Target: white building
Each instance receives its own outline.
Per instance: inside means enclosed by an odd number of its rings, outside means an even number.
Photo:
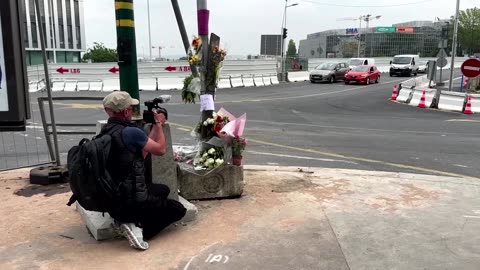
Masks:
[[[48,57],[51,62],[55,61],[54,53],[55,51],[57,63],[62,63],[79,62],[81,59],[81,52],[86,51],[84,15],[84,0],[40,0],[40,20],[45,32],[46,36]],[[27,59],[26,60],[28,65],[42,64],[42,59],[40,43],[39,25],[37,23],[34,5],[34,0],[23,0],[25,5],[24,8],[24,15],[25,43]]]

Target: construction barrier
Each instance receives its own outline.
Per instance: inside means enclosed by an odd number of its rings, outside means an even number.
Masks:
[[[261,75],[254,75],[254,82],[256,87],[265,86],[265,84],[263,80],[263,76]]]
[[[53,92],[57,92],[64,91],[65,87],[65,81],[53,81],[51,85],[51,89]]]
[[[280,83],[278,79],[278,78],[277,74],[273,74],[271,75],[270,76],[270,80],[272,85],[276,85]]]
[[[408,103],[409,103],[412,97],[413,90],[409,88],[402,88],[399,92],[399,93],[396,100],[399,102]]]
[[[255,85],[254,79],[254,75],[241,75],[244,87],[254,87]]]
[[[45,82],[42,78],[42,80],[33,81],[29,81],[29,91],[30,93],[34,92],[43,91],[45,89],[46,85],[45,86]]]
[[[90,82],[88,81],[78,81],[77,84],[77,91],[89,91],[90,89]]]
[[[464,93],[453,92],[447,91],[442,91],[440,95],[438,106],[439,109],[458,112],[463,112],[466,100],[466,94]]]
[[[102,91],[103,89],[103,83],[104,85],[103,81],[99,80],[97,81],[90,81],[89,84],[89,90],[94,91]]]
[[[414,89],[413,92],[411,99],[409,102],[409,105],[414,106],[418,106],[420,103],[423,93],[424,90],[426,94],[425,97],[425,107],[430,108],[434,102],[437,91],[436,89]]]
[[[185,78],[183,77],[159,77],[157,78],[158,90],[167,90],[182,89],[184,84],[183,82]]]
[[[472,94],[468,95],[471,96],[471,111],[474,113],[480,113],[480,94]]]
[[[78,81],[65,81],[65,84],[64,91],[69,92],[73,92],[77,91],[77,85]]]
[[[157,89],[157,78],[141,78],[137,81],[139,81],[139,89],[143,91],[156,91]]]
[[[220,89],[225,89],[232,88],[232,86],[230,80],[230,76],[223,76],[225,77],[220,77],[219,82],[218,80],[217,87]]]
[[[99,90],[106,92],[112,92],[116,90],[120,90],[120,83],[119,79],[105,79],[107,80],[103,80],[103,88]]]
[[[309,80],[309,72],[306,72],[300,71],[298,72],[288,72],[287,76],[288,82],[298,82],[305,81]]]
[[[233,88],[244,87],[244,84],[241,76],[231,76],[231,78],[230,76],[231,84]]]

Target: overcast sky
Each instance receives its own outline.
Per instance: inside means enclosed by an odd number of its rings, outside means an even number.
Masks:
[[[289,4],[298,3],[299,5],[288,9],[288,20],[287,25],[289,36],[298,43],[300,39],[305,39],[308,34],[330,29],[358,27],[358,21],[342,21],[338,18],[357,17],[367,14],[376,15],[382,15],[381,19],[371,22],[371,26],[389,26],[395,23],[417,20],[433,20],[437,17],[448,18],[455,13],[456,0],[345,0],[341,1],[329,0],[289,0]],[[210,31],[220,36],[223,45],[230,55],[236,55],[259,54],[260,46],[260,35],[265,34],[280,34],[285,0],[207,0],[211,12]],[[163,56],[184,54],[183,47],[170,0],[150,0],[152,35],[152,45],[166,47],[162,52]],[[87,47],[94,42],[102,42],[112,48],[116,48],[115,16],[114,0],[84,0],[85,6],[86,33]],[[134,0],[138,56],[148,53],[148,37],[147,0]],[[197,33],[196,18],[196,0],[178,0],[180,5],[188,33],[190,37]],[[461,9],[480,7],[480,0],[461,0]],[[154,49],[154,57],[158,56],[158,50]]]

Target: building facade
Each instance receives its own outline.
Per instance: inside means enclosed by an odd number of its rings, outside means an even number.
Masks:
[[[39,0],[40,12],[38,21],[35,10],[34,0],[22,0],[24,3],[24,14],[25,44],[27,57],[26,61],[28,65],[36,65],[42,63],[42,57],[40,43],[39,25],[41,25],[45,31],[47,47],[48,58],[50,62],[64,63],[81,62],[81,53],[86,50],[84,15],[84,0]]]
[[[306,40],[301,40],[299,48],[299,56],[307,58],[348,58],[357,57],[358,53],[362,57],[390,57],[400,54],[419,54],[423,57],[434,57],[438,52],[438,46],[441,40],[445,38],[442,34],[442,28],[446,27],[445,23],[441,22],[417,21],[397,24],[392,26],[361,29],[357,33],[351,29],[342,29],[325,31],[308,35]]]
[[[283,43],[282,35],[261,35],[261,40],[260,55],[267,56],[279,56],[281,55],[282,47],[282,41]]]

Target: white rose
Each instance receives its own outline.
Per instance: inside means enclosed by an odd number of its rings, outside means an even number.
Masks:
[[[216,119],[218,115],[216,112],[215,113],[214,111],[212,115],[214,119]]]
[[[216,159],[215,162],[216,166],[221,166],[224,162],[224,160],[222,159]]]
[[[208,154],[214,154],[216,152],[214,148],[210,148],[212,149],[208,150]]]
[[[206,162],[205,164],[208,166],[210,166],[214,164],[215,162],[213,158],[209,158]]]
[[[205,120],[203,123],[204,126],[207,126],[208,124],[207,120],[206,122]]]
[[[206,152],[202,155],[202,159],[203,157],[205,159],[208,155],[208,153]]]
[[[210,118],[207,120],[208,124],[214,124],[215,122],[215,120]]]

